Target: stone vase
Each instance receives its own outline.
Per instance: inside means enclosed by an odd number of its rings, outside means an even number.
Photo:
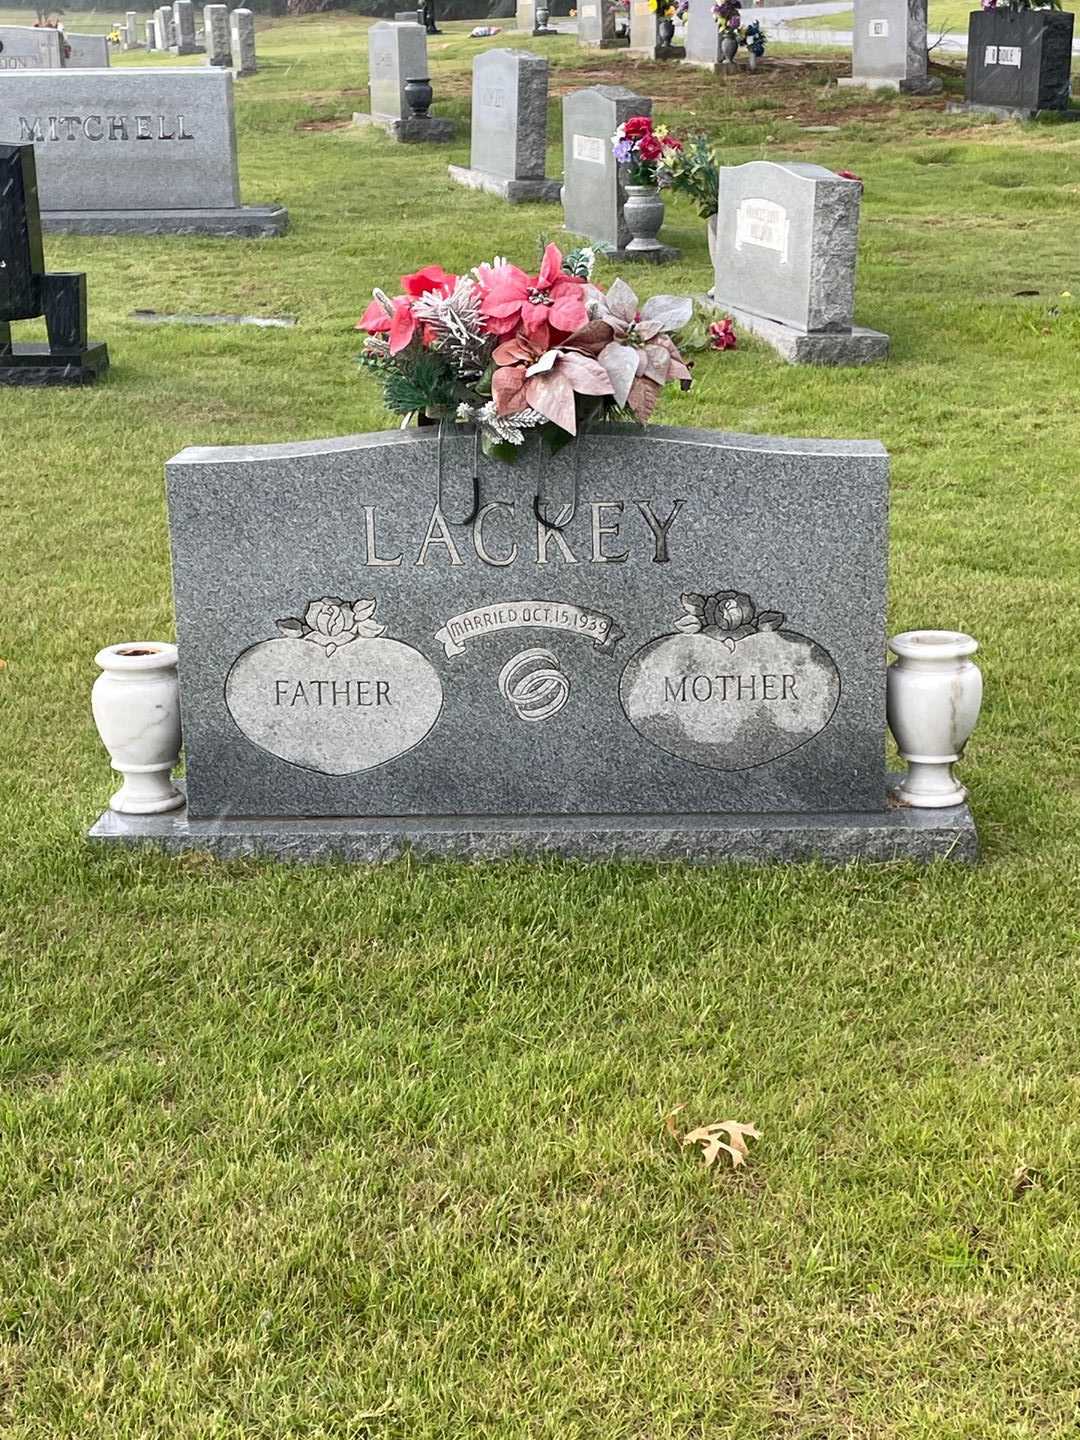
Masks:
[[[657,42],[662,51],[669,51],[674,41],[675,28],[674,21],[669,17],[661,17],[657,23]]]
[[[754,51],[748,49],[747,54],[747,66],[750,71],[756,70],[758,58]]]
[[[729,30],[722,34],[719,47],[722,63],[729,66],[733,64],[736,55],[739,47],[738,37]]]
[[[952,766],[959,759],[977,721],[982,699],[982,677],[978,667],[969,657],[979,648],[976,639],[957,631],[919,630],[901,633],[890,640],[889,647],[898,658],[887,671],[887,720],[902,757],[908,762],[908,772],[895,793],[901,802],[917,808],[940,808],[962,804],[968,791],[954,778]]]
[[[128,814],[156,814],[177,808],[185,802],[182,793],[171,783],[171,772],[178,759],[181,743],[176,645],[163,642],[130,642],[107,647],[96,654],[95,661],[102,671],[92,687],[92,712],[100,737],[110,755],[112,767],[123,776],[123,784],[109,801],[111,810]]]
[[[428,76],[418,78],[407,78],[404,87],[404,98],[410,109],[410,113],[413,118],[428,118],[428,113],[433,100],[433,89]]]
[[[664,202],[657,189],[650,185],[627,185],[623,213],[625,223],[631,234],[631,239],[625,248],[629,252],[637,252],[661,248],[657,238],[664,219]]]

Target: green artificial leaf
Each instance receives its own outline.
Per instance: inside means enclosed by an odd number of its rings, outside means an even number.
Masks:
[[[521,449],[509,442],[495,439],[485,432],[482,437],[481,442],[482,451],[487,457],[511,464],[516,464]]]

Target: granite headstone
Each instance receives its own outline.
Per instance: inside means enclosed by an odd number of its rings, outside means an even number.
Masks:
[[[405,94],[407,80],[428,79],[427,39],[424,27],[417,23],[379,22],[370,27],[368,35],[369,81],[371,111],[354,113],[353,121],[355,125],[380,127],[397,140],[411,143],[444,142],[453,138],[454,126],[451,121],[426,115],[414,114]]]
[[[39,193],[45,230],[87,234],[130,233],[226,234],[249,237],[281,234],[287,225],[288,213],[280,206],[242,207],[240,200],[233,107],[232,75],[226,70],[183,68],[119,68],[70,72],[63,78],[63,96],[58,100],[55,77],[45,72],[21,71],[6,77],[4,106],[0,110],[0,141],[36,145]]]
[[[884,745],[887,458],[877,443],[734,436],[713,431],[620,428],[589,435],[542,466],[479,459],[479,508],[472,519],[472,434],[445,437],[441,489],[437,482],[439,438],[417,430],[288,445],[186,450],[166,466],[189,807],[166,823],[111,816],[91,832],[102,838],[161,838],[176,848],[383,859],[411,846],[421,853],[509,854],[515,850],[692,858],[925,854],[972,846],[962,815],[886,809]]]
[[[714,299],[742,326],[763,337],[792,363],[857,364],[883,358],[888,354],[888,336],[853,325],[853,314],[861,185],[813,164],[754,161],[720,170],[715,252]]]
[[[629,33],[629,44],[630,52],[649,59],[683,59],[686,54],[685,45],[671,43],[662,43],[659,37],[659,17],[657,11],[650,7],[650,0],[630,0]]]
[[[610,0],[582,0],[578,7],[578,38],[581,45],[593,48],[617,48],[628,44],[628,37],[616,34],[616,10]]]
[[[0,384],[26,386],[88,384],[109,369],[107,346],[88,342],[86,316],[86,276],[81,273],[49,273],[45,270],[37,194],[34,146],[0,144]],[[12,341],[11,323],[40,317],[45,318],[47,342],[17,343]]]
[[[719,34],[712,8],[713,0],[689,0],[689,6],[685,21],[686,36],[685,41],[686,61],[691,64],[718,70],[720,66]]]
[[[209,4],[204,7],[204,26],[205,44],[208,65],[215,67],[230,67],[232,63],[228,6],[224,4]]]
[[[665,261],[676,258],[679,252],[667,246],[659,246],[657,253],[625,251],[632,236],[623,214],[626,195],[626,171],[614,161],[611,138],[617,128],[633,115],[651,115],[652,100],[623,87],[597,86],[568,93],[563,100],[564,181],[562,194],[565,230],[610,248],[614,259]]]
[[[941,81],[927,76],[927,0],[855,0],[853,24],[852,76],[839,79],[840,86],[862,86],[872,88],[888,88],[914,93],[930,93],[941,89]]]
[[[101,35],[80,34],[64,31],[64,39],[69,51],[63,60],[64,69],[96,69],[110,67],[110,49],[107,36]]]
[[[125,15],[125,22],[122,32],[122,50],[126,52],[141,49],[138,33],[138,13],[128,11]]]
[[[155,17],[151,17],[144,25],[144,44],[147,52],[152,52],[157,50],[157,30]]]
[[[184,56],[199,53],[199,48],[196,42],[195,19],[195,12],[192,0],[175,0],[173,7],[173,29],[175,40],[175,52],[179,55]]]
[[[255,32],[255,17],[254,12],[245,8],[240,8],[232,11],[229,18],[230,32],[230,46],[235,74],[239,77],[247,77],[257,73],[257,62]]]
[[[965,107],[1015,118],[1032,118],[1042,112],[1068,112],[1070,100],[1074,15],[1067,11],[1042,10],[1014,11],[1003,8],[974,12],[970,15],[965,85]]]
[[[0,73],[28,70],[41,70],[59,68],[63,65],[62,38],[60,31],[49,27],[11,26],[3,25],[0,29]]]
[[[161,6],[156,9],[154,13],[156,48],[163,51],[171,49],[174,42],[174,24],[172,8],[168,6]]]
[[[559,202],[562,182],[545,178],[549,63],[544,58],[524,51],[496,48],[480,54],[473,63],[470,167],[449,166],[449,174],[459,183],[497,195],[513,203],[529,201]]]

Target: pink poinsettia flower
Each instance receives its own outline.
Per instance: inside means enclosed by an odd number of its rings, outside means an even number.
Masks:
[[[550,244],[546,248],[539,274],[533,277],[509,263],[479,268],[477,276],[481,297],[481,310],[491,334],[509,335],[520,329],[531,339],[546,346],[552,330],[568,335],[586,323],[585,282],[562,271],[562,256],[557,246]]]
[[[498,415],[506,417],[531,408],[572,435],[576,435],[576,395],[599,396],[612,394],[612,385],[606,371],[595,359],[578,351],[556,347],[543,350],[524,336],[515,336],[495,348],[493,358],[497,367],[492,376],[492,394]]]
[[[402,295],[392,299],[378,294],[371,302],[355,327],[370,334],[383,334],[388,336],[390,355],[396,355],[409,345],[418,327],[418,322],[413,314],[409,297]]]

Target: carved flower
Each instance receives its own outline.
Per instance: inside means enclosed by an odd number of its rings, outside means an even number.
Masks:
[[[724,589],[709,596],[686,592],[680,598],[685,613],[676,623],[676,628],[683,633],[701,633],[715,636],[730,651],[734,650],[736,643],[751,634],[779,629],[784,619],[783,613],[772,611],[757,611],[753,601],[747,593]]]
[[[363,599],[347,602],[338,597],[324,597],[308,604],[302,620],[293,617],[280,619],[275,623],[285,638],[308,640],[323,647],[328,657],[338,649],[359,638],[375,639],[385,633],[385,627],[372,620],[377,603],[374,599]]]

